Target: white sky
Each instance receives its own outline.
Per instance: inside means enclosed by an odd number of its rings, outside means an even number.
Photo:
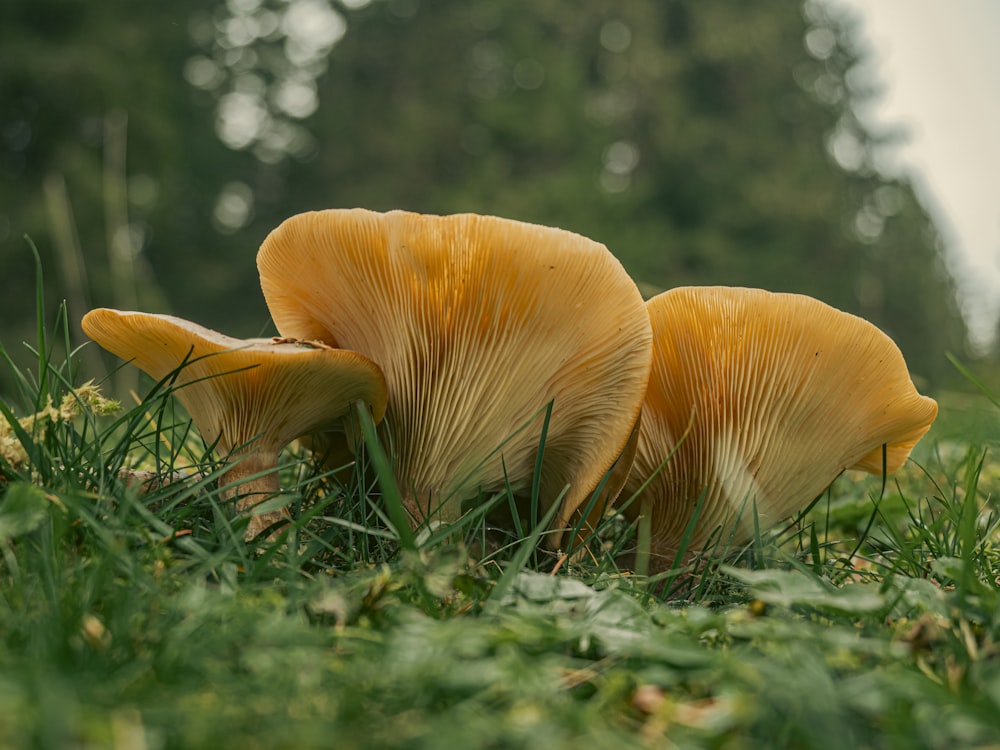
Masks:
[[[959,284],[960,298],[974,343],[983,344],[991,341],[1000,309],[1000,85],[1000,0],[827,0],[860,14],[864,44],[870,53],[871,72],[885,88],[870,114],[877,127],[904,127],[909,138],[890,155],[892,164],[909,176],[948,245],[949,263]]]

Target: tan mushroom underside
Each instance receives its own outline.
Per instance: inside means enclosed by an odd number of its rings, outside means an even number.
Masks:
[[[215,443],[223,455],[251,440],[258,439],[269,449],[278,450],[290,441],[310,431],[329,426],[348,413],[352,403],[359,400],[371,404],[376,421],[383,415],[386,400],[383,377],[375,364],[358,353],[304,343],[274,342],[269,339],[236,339],[175,316],[102,309],[91,310],[81,322],[86,333],[100,345],[159,380],[177,371],[172,381],[174,393],[188,411],[207,444]]]
[[[506,480],[522,494],[529,487],[546,405],[552,402],[541,491],[542,503],[550,503],[570,484],[560,522],[585,498],[623,450],[638,414],[650,370],[651,334],[641,295],[618,261],[602,245],[566,231],[479,215],[429,216],[397,211],[383,214],[357,209],[308,213],[288,219],[266,239],[257,257],[262,289],[278,330],[284,335],[318,339],[368,355],[384,370],[390,394],[386,418],[398,479],[414,516],[457,517],[460,499],[504,489]]]
[[[670,565],[696,504],[704,493],[700,515],[688,551],[701,550],[719,526],[724,542],[735,523],[734,544],[751,539],[755,511],[763,529],[805,507],[846,468],[882,473],[884,443],[888,472],[898,469],[937,416],[936,402],[916,392],[898,347],[874,325],[806,296],[729,287],[688,287],[665,292],[647,302],[654,334],[653,368],[642,414],[636,460],[622,497],[629,497],[663,465],[629,512],[651,516],[654,569]]]

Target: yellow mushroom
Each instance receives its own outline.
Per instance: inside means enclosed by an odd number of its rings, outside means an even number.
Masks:
[[[636,458],[622,497],[629,497],[650,482],[626,513],[646,515],[651,521],[653,570],[671,565],[699,499],[701,506],[687,552],[702,550],[714,534],[739,545],[752,538],[755,512],[763,529],[787,517],[811,503],[845,468],[882,473],[884,444],[886,472],[897,470],[937,416],[937,402],[916,392],[901,353],[891,339],[872,324],[806,296],[730,287],[692,287],[672,289],[647,301],[655,341],[652,372],[642,413]]]
[[[564,524],[624,451],[638,415],[649,373],[652,336],[640,293],[621,265],[603,245],[567,231],[477,214],[434,216],[395,211],[383,214],[358,209],[312,212],[289,218],[265,239],[257,258],[262,290],[280,334],[317,340],[363,353],[384,369],[389,395],[386,418],[398,484],[415,523],[429,517],[450,521],[460,515],[462,500],[503,489],[508,481],[517,493],[528,492],[546,409],[551,403],[551,416],[546,435],[540,498],[549,507],[568,485],[556,522]]]
[[[83,331],[105,349],[132,363],[159,381],[176,372],[174,392],[208,445],[214,445],[222,458],[234,461],[225,476],[228,497],[236,497],[237,510],[244,512],[279,492],[277,465],[280,450],[297,437],[341,427],[357,400],[369,405],[377,422],[384,413],[386,402],[385,380],[375,363],[356,352],[334,349],[320,343],[232,338],[177,317],[104,309],[91,310],[82,320]],[[251,514],[246,534],[249,539],[286,515],[280,511]]]

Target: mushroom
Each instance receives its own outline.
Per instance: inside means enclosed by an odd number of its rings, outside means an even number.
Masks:
[[[648,516],[651,524],[651,569],[666,569],[674,560],[695,508],[701,504],[686,551],[689,555],[704,549],[713,537],[739,545],[752,538],[755,516],[762,528],[789,516],[811,502],[846,468],[882,473],[884,445],[885,471],[897,471],[936,417],[937,403],[915,391],[900,351],[890,338],[869,322],[806,296],[730,287],[689,287],[670,290],[647,301],[654,337],[652,372],[641,418],[638,451],[622,497],[642,492],[625,514]]]
[[[539,498],[543,510],[562,497],[554,525],[563,526],[624,452],[640,409],[651,362],[651,331],[640,293],[619,262],[602,244],[563,230],[475,214],[436,216],[394,211],[385,214],[357,209],[310,212],[289,218],[265,239],[257,258],[263,293],[279,333],[356,350],[374,360],[384,371],[390,396],[385,419],[397,481],[414,524],[429,518],[450,522],[462,513],[462,501],[510,488],[523,497],[529,490],[548,408]]]
[[[226,498],[237,497],[236,506],[241,513],[279,492],[277,465],[280,450],[297,437],[343,426],[355,401],[369,404],[376,422],[385,413],[386,393],[383,376],[374,362],[355,352],[335,349],[316,342],[258,339],[238,340],[177,317],[97,308],[84,316],[82,326],[87,335],[112,353],[131,362],[159,381],[176,373],[174,393],[185,408],[207,444],[232,463],[225,476]],[[246,533],[248,540],[288,513],[276,511],[251,515]]]

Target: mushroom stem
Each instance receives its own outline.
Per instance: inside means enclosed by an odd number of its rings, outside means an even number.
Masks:
[[[274,451],[257,451],[238,456],[224,474],[221,482],[222,490],[221,495],[224,501],[235,500],[236,511],[241,515],[249,515],[249,522],[245,534],[248,540],[257,536],[265,529],[277,522],[289,519],[289,512],[284,508],[253,514],[253,508],[263,502],[281,493],[278,477],[278,454]]]

